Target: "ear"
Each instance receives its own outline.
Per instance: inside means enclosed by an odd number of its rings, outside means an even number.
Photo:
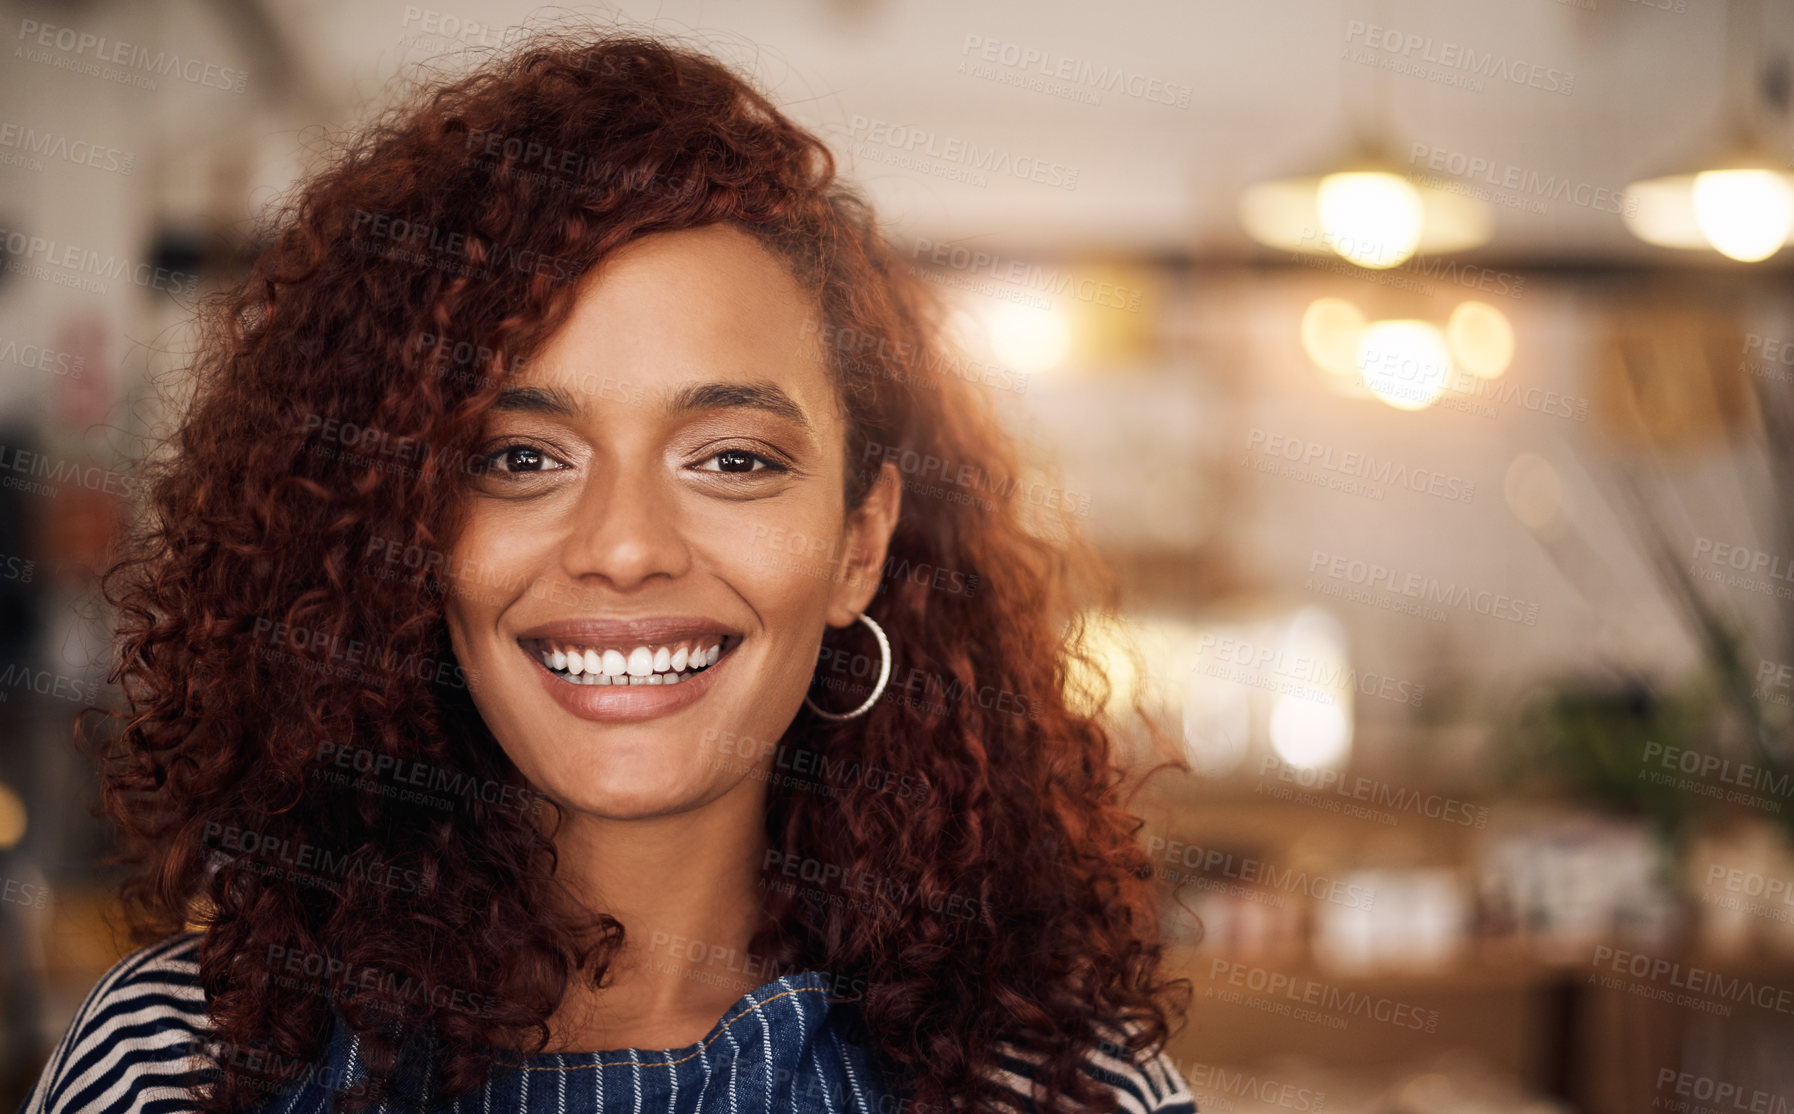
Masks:
[[[900,513],[902,490],[901,478],[894,464],[888,461],[882,465],[878,476],[862,504],[849,513],[846,525],[842,555],[836,565],[826,618],[827,624],[840,629],[852,625],[877,593],[889,543]]]

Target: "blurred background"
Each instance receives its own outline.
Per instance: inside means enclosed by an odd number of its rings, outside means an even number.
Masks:
[[[1198,773],[1152,778],[1139,802],[1164,895],[1173,964],[1197,994],[1170,1051],[1205,1112],[1794,1110],[1794,758],[1788,745],[1794,667],[1794,400],[1792,4],[1698,0],[1246,0],[1054,5],[965,0],[679,0],[561,8],[456,0],[434,7],[373,0],[0,0],[0,933],[0,1105],[16,1105],[92,982],[119,956],[93,778],[72,746],[75,709],[119,702],[105,684],[111,618],[95,588],[109,545],[136,510],[126,464],[166,411],[150,380],[180,366],[194,300],[237,275],[255,251],[255,217],[306,171],[327,138],[376,111],[398,73],[466,67],[537,20],[568,16],[687,36],[755,76],[791,116],[822,134],[879,207],[902,251],[958,305],[975,376],[1056,470],[1027,479],[1022,497],[1072,508],[1123,580],[1128,611],[1104,636],[1147,648],[1143,672],[1115,656],[1118,699],[1138,695]]]

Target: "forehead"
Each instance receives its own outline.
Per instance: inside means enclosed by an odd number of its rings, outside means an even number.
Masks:
[[[638,401],[655,408],[712,404],[764,404],[767,409],[809,423],[818,433],[836,417],[836,401],[820,339],[823,334],[815,301],[795,281],[782,261],[741,229],[722,224],[649,236],[620,247],[582,280],[570,313],[556,333],[513,375],[511,382],[572,401],[581,409],[619,400]]]

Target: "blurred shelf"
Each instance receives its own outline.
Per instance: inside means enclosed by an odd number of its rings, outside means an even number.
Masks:
[[[1477,959],[1434,968],[1343,969],[1328,966],[1305,955],[1209,952],[1198,946],[1177,945],[1166,948],[1167,963],[1200,972],[1192,981],[1206,982],[1217,961],[1260,969],[1300,981],[1311,981],[1344,987],[1386,990],[1411,990],[1442,993],[1530,990],[1551,986],[1568,975],[1568,967],[1531,960]]]
[[[1325,965],[1307,954],[1223,952],[1185,944],[1167,944],[1165,952],[1167,964],[1200,973],[1194,981],[1204,981],[1217,960],[1299,979],[1349,987],[1448,993],[1545,989],[1585,980],[1592,973],[1640,980],[1611,966],[1613,954],[1628,953],[1674,964],[1685,974],[1697,969],[1730,978],[1745,978],[1794,986],[1794,955],[1763,955],[1731,956],[1687,950],[1664,951],[1590,942],[1588,957],[1580,960],[1550,960],[1502,945],[1475,951],[1465,959],[1437,967],[1353,969]],[[1615,951],[1595,963],[1594,948],[1612,947]]]

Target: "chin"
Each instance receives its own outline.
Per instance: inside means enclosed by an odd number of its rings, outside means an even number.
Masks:
[[[572,795],[555,797],[570,814],[599,819],[626,821],[648,819],[658,816],[679,814],[698,807],[708,800],[708,795],[701,791],[674,792],[660,787],[642,787],[619,789],[607,786],[602,792],[594,792],[587,788]]]
[[[608,819],[633,819],[688,810],[718,795],[723,787],[713,784],[717,771],[702,768],[694,751],[669,762],[673,748],[669,745],[627,747],[631,753],[619,753],[610,741],[589,741],[569,751],[561,768],[547,770],[539,782],[545,793],[569,811]]]

